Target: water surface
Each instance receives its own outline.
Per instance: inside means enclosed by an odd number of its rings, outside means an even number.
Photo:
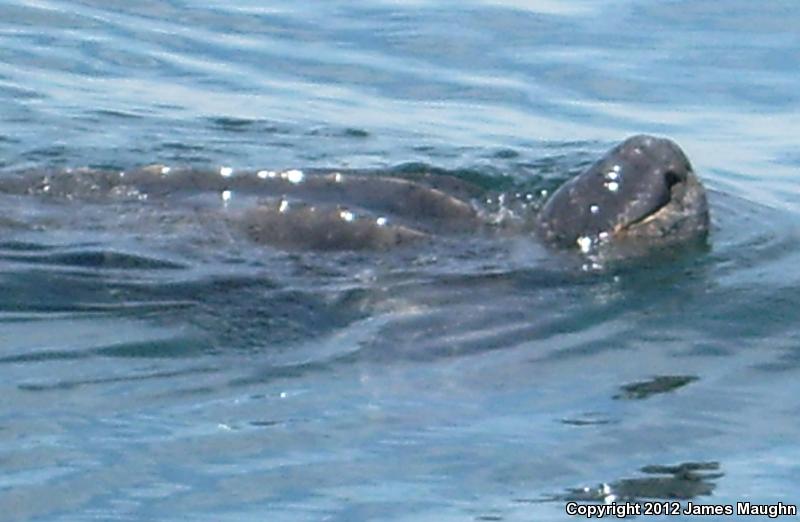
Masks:
[[[124,2],[11,0],[0,4],[0,163],[6,180],[20,172],[90,167],[123,170],[149,164],[217,169],[368,169],[377,175],[441,170],[482,186],[487,199],[500,192],[537,194],[555,187],[619,140],[639,131],[670,136],[683,146],[710,191],[714,227],[708,248],[595,272],[562,262],[522,235],[447,236],[421,247],[389,252],[288,252],[256,244],[233,232],[223,217],[249,196],[235,191],[228,203],[215,192],[189,201],[3,195],[0,252],[0,508],[7,520],[278,520],[565,520],[564,502],[685,499],[707,504],[798,502],[798,352],[798,170],[800,18],[796,2],[627,1],[311,2]]]

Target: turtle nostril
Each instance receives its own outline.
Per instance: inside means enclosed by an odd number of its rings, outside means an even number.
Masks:
[[[675,172],[670,170],[665,173],[665,182],[668,189],[671,189],[675,185],[683,181],[683,178]]]

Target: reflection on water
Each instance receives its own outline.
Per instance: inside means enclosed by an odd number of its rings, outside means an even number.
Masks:
[[[617,399],[644,399],[656,394],[666,393],[680,388],[698,379],[696,376],[657,376],[649,380],[627,384],[621,387],[622,393],[614,396]]]
[[[725,475],[716,471],[721,467],[718,462],[688,462],[673,466],[653,465],[645,466],[640,471],[648,476],[637,478],[628,478],[593,488],[587,487],[571,490],[561,500],[609,503],[614,502],[636,502],[644,500],[669,500],[674,499],[689,500],[712,495],[716,485],[714,481]]]

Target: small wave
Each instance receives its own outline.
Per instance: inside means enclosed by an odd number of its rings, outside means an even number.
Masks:
[[[52,253],[45,255],[25,255],[4,253],[0,252],[0,259],[17,262],[22,262],[34,265],[48,265],[79,268],[117,270],[179,270],[187,268],[186,265],[166,260],[113,251],[77,251],[71,252]]]

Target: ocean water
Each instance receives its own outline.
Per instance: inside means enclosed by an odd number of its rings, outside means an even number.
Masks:
[[[697,504],[800,504],[800,412],[800,247],[797,137],[800,133],[800,6],[793,1],[465,0],[258,2],[4,0],[0,7],[0,180],[12,180],[22,172],[62,174],[84,167],[120,171],[152,164],[214,170],[359,169],[376,176],[442,172],[482,186],[482,198],[550,191],[625,136],[643,132],[669,136],[682,145],[709,191],[713,225],[707,248],[593,271],[561,261],[525,235],[446,236],[416,248],[385,252],[285,251],[251,242],[231,229],[226,217],[253,200],[244,190],[140,201],[95,194],[81,182],[55,197],[42,189],[0,195],[0,518],[10,521],[534,521],[567,520],[566,502],[691,501]]]

